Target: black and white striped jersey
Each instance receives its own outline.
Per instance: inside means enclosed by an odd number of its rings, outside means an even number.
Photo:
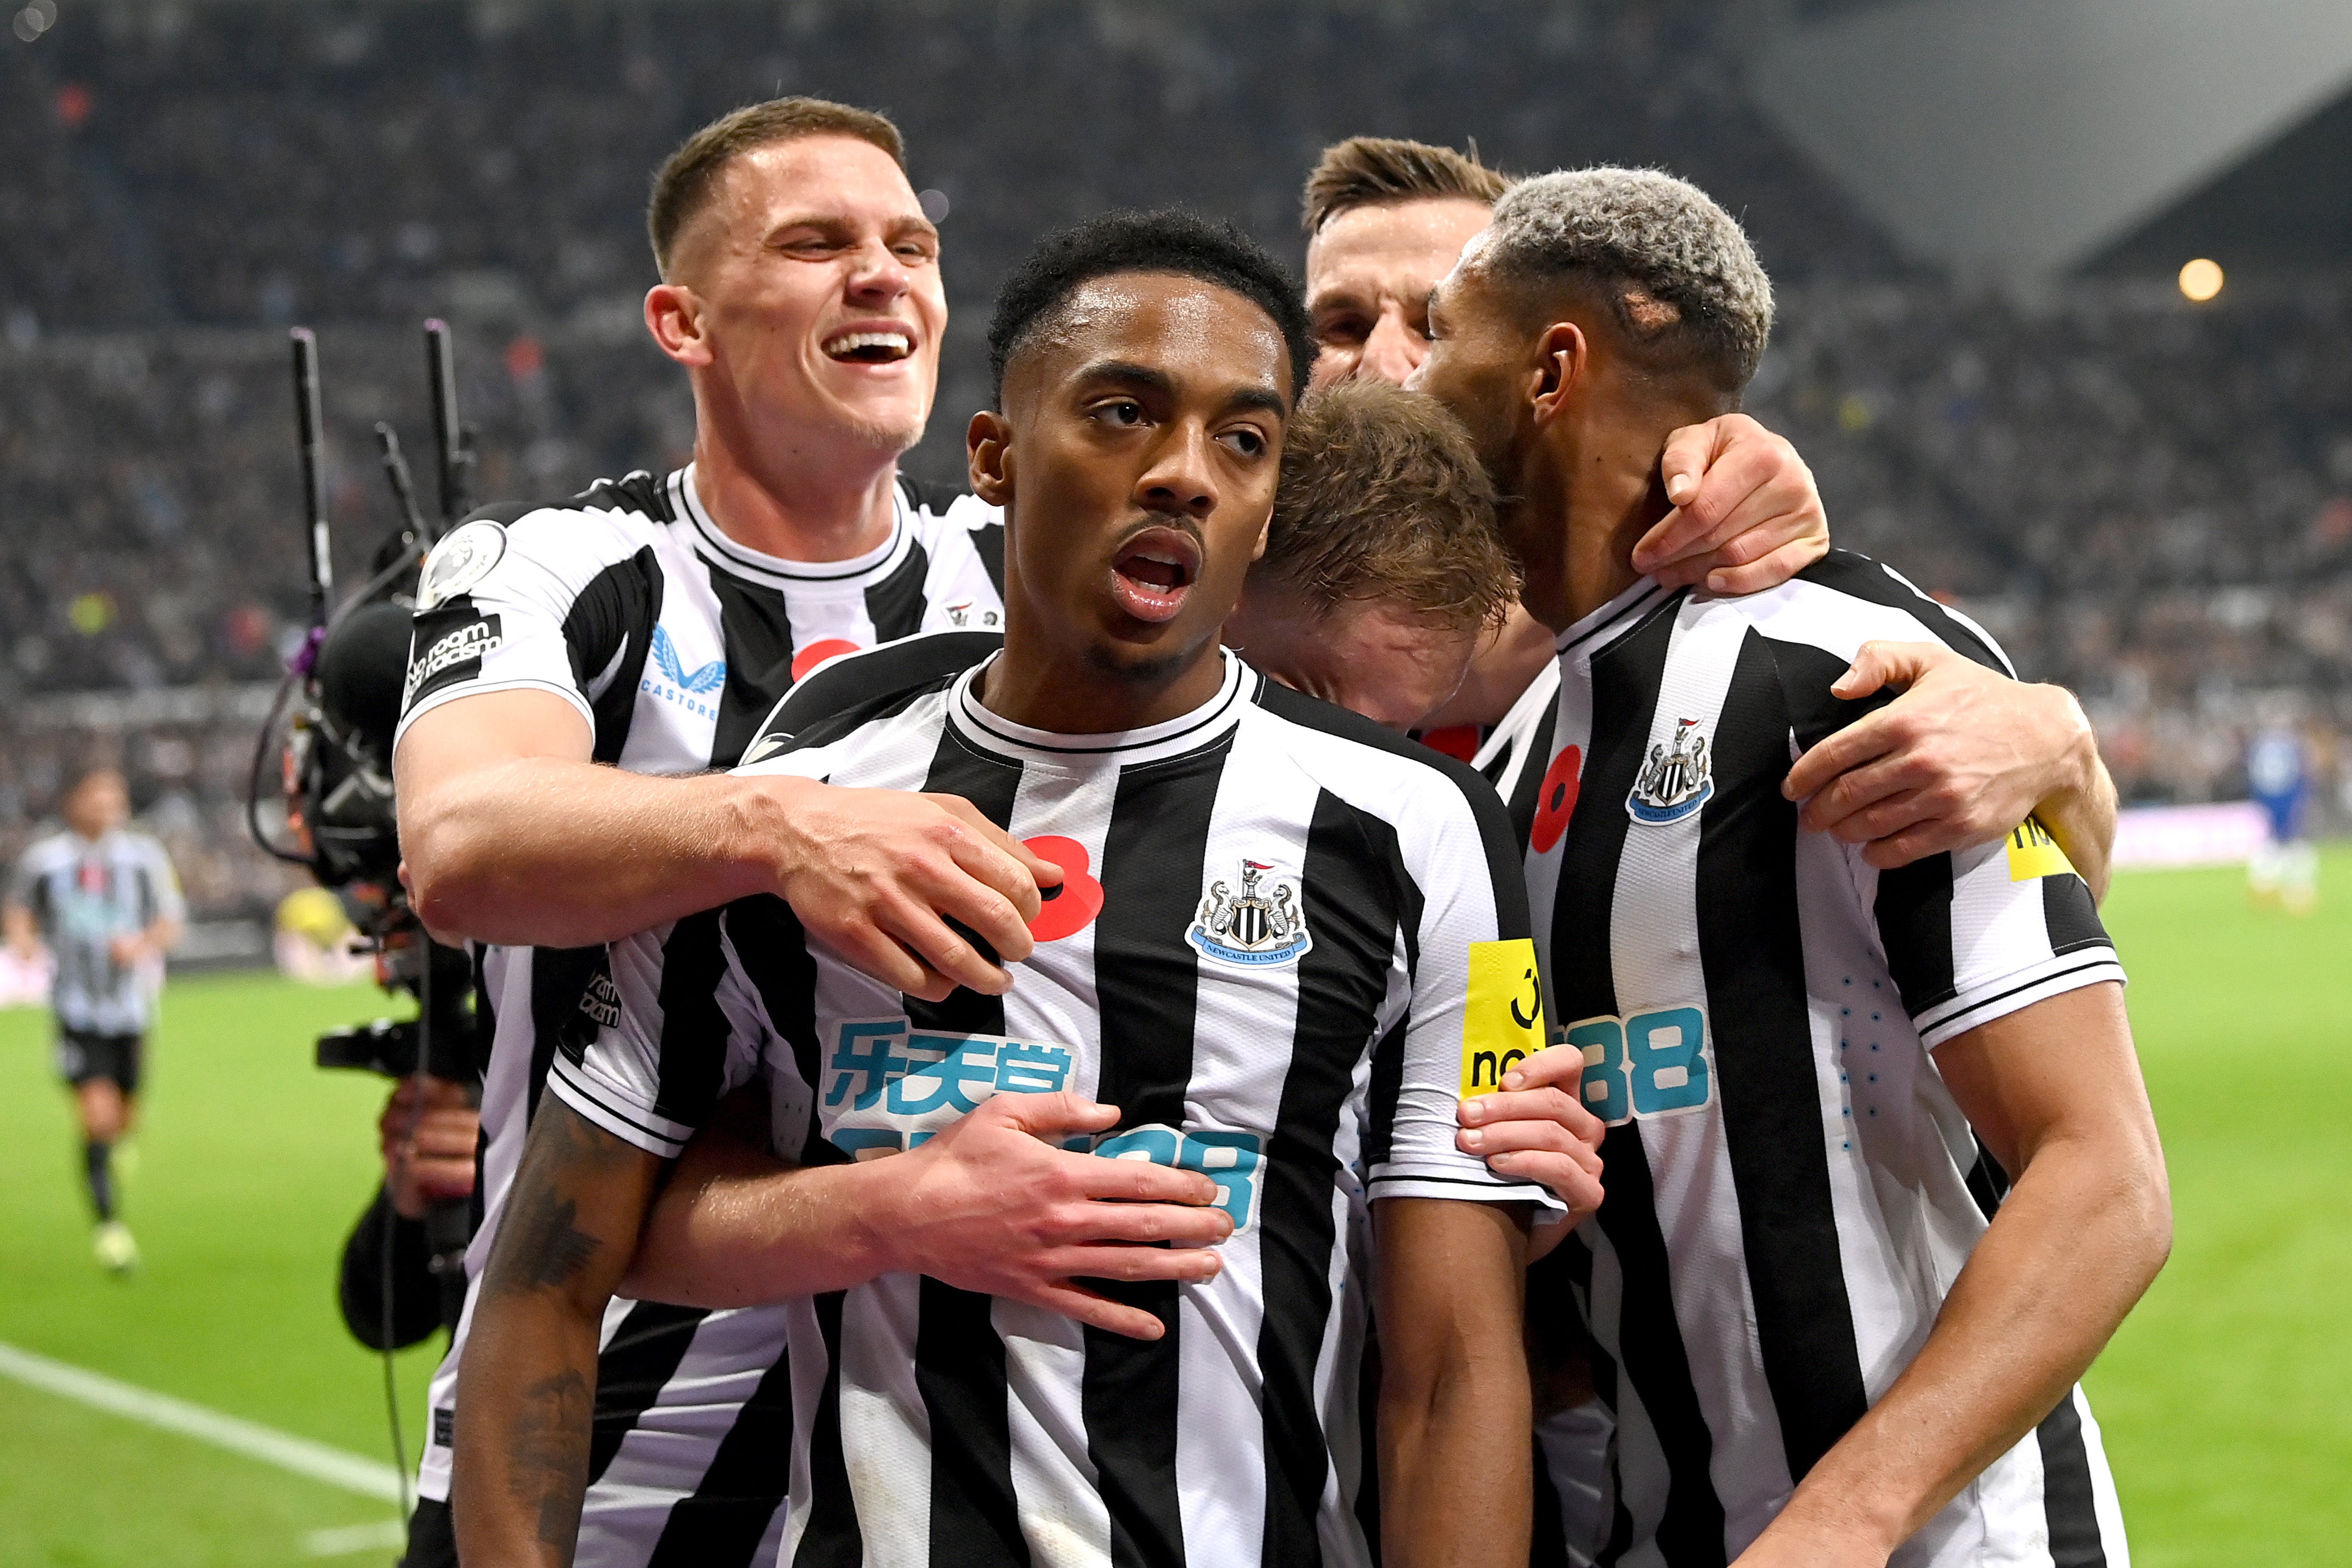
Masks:
[[[1779,589],[1725,600],[1641,583],[1562,635],[1560,704],[1526,861],[1557,1034],[1583,1050],[1582,1100],[1611,1126],[1603,1146],[1608,1202],[1577,1234],[1599,1387],[1615,1406],[1614,1522],[1601,1563],[1719,1568],[1759,1534],[1801,1479],[1914,1358],[1988,1220],[1970,1187],[1982,1153],[1934,1064],[1933,1048],[1975,1026],[2069,990],[2124,977],[2085,886],[2033,822],[2003,843],[1878,873],[1850,846],[1801,830],[1780,787],[1795,755],[1886,700],[1837,700],[1829,689],[1865,639],[1933,640],[2006,671],[2007,662],[1982,631],[1873,561],[1838,551]],[[1902,1568],[1993,1562],[2071,1567],[2125,1562],[2120,1514],[2089,1409],[2075,1390],[2030,1438],[2000,1458],[1894,1556]]]
[[[1556,661],[1543,667],[1482,742],[1471,763],[1504,798],[1517,842],[1524,847],[1530,833],[1539,786],[1554,751],[1551,739],[1557,719],[1560,674]]]
[[[779,900],[749,899],[613,947],[614,1018],[554,1065],[551,1091],[620,1138],[674,1155],[731,1084],[765,1074],[779,1151],[803,1161],[884,1157],[916,1144],[992,1094],[1072,1089],[1121,1108],[1118,1130],[1077,1146],[1209,1173],[1236,1224],[1219,1277],[1202,1286],[1106,1287],[1160,1315],[1169,1333],[1150,1345],[1087,1329],[1047,1311],[905,1275],[793,1304],[792,1503],[781,1562],[794,1564],[1370,1563],[1355,1507],[1362,1471],[1358,1375],[1370,1294],[1370,1201],[1397,1194],[1555,1206],[1542,1188],[1507,1182],[1454,1147],[1455,1104],[1467,1073],[1491,1082],[1499,1048],[1536,1041],[1536,978],[1517,862],[1493,793],[1464,767],[1262,678],[1228,652],[1215,698],[1184,717],[1124,734],[1085,736],[1034,731],[991,714],[976,698],[979,668],[894,689],[889,669],[923,654],[910,642],[830,669],[877,668],[868,700],[746,769],[961,795],[1069,873],[1034,926],[1039,943],[1002,999],[961,992],[936,1006],[887,991],[813,943]]]
[[[422,713],[470,694],[523,689],[548,690],[573,705],[592,727],[594,759],[634,772],[671,776],[732,765],[778,699],[826,658],[931,629],[995,626],[1002,616],[1003,525],[997,510],[969,497],[939,498],[901,479],[889,540],[858,560],[809,564],[753,553],[722,533],[701,506],[689,467],[659,479],[642,472],[598,484],[568,505],[491,511],[460,526],[437,544],[423,573],[401,732]],[[585,1568],[629,1568],[688,1553],[696,1563],[744,1563],[780,1526],[781,1482],[747,1460],[778,1413],[783,1327],[778,1311],[706,1313],[617,1301],[607,1315],[591,1477],[577,1560]],[[483,1088],[482,1224],[467,1257],[470,1276],[486,1262],[559,1033],[572,1025],[604,951],[489,947],[479,950],[480,1003],[493,1038]],[[419,1479],[423,1496],[446,1497],[457,1370],[471,1317],[468,1311],[432,1385],[433,1417]]]

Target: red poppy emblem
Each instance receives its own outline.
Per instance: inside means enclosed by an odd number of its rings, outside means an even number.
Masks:
[[[1090,857],[1084,844],[1062,836],[1042,836],[1023,841],[1032,853],[1061,868],[1065,875],[1059,887],[1042,889],[1041,914],[1028,924],[1034,939],[1041,942],[1053,942],[1076,933],[1094,921],[1103,907],[1105,895],[1102,884],[1089,874]]]
[[[1582,757],[1580,747],[1572,745],[1564,748],[1553,760],[1541,783],[1530,834],[1530,845],[1538,853],[1548,852],[1558,843],[1571,818],[1578,797]]]

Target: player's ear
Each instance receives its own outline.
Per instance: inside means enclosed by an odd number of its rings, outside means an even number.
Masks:
[[[644,303],[644,319],[650,332],[664,353],[683,365],[697,366],[711,363],[713,357],[701,314],[699,298],[684,284],[663,282],[649,289]]]
[[[1536,345],[1536,363],[1529,375],[1530,401],[1537,424],[1546,424],[1567,407],[1572,395],[1589,373],[1590,342],[1579,326],[1567,321],[1546,326]]]
[[[1011,430],[1003,414],[984,409],[974,414],[967,429],[968,466],[969,476],[974,493],[989,504],[1009,508],[1013,493]]]

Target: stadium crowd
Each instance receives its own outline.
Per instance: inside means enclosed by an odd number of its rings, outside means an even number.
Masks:
[[[432,311],[457,321],[466,417],[479,428],[482,497],[564,495],[598,475],[686,456],[693,415],[682,379],[643,340],[636,301],[652,273],[633,222],[647,172],[686,129],[736,101],[803,89],[888,108],[908,132],[918,183],[944,211],[951,307],[939,417],[908,467],[925,478],[960,477],[962,411],[985,402],[984,300],[1037,233],[1113,205],[1185,201],[1295,248],[1297,178],[1324,142],[1364,128],[1460,142],[1506,168],[1603,160],[1670,166],[1740,211],[1784,295],[1779,330],[1748,405],[1812,462],[1840,542],[1886,556],[1989,622],[2029,677],[2063,680],[2083,693],[2126,800],[2203,800],[2242,792],[2242,727],[2267,718],[2309,722],[2325,749],[2352,716],[2352,293],[2340,286],[2232,291],[2203,309],[2141,285],[2078,283],[2030,307],[1915,268],[1772,132],[1738,90],[1740,37],[1702,4],[1446,8],[1215,5],[1176,12],[1064,3],[989,9],[844,5],[636,7],[417,4],[313,13],[247,4],[72,8],[47,36],[0,56],[0,123],[15,153],[0,197],[0,855],[16,853],[91,739],[64,695],[196,688],[243,692],[275,679],[305,616],[283,327],[299,320],[321,331],[339,572],[348,585],[393,521],[370,426],[386,419],[425,457],[425,392],[415,321]],[[248,721],[225,719],[143,731],[125,743],[135,797],[176,853],[198,916],[259,913],[289,884],[241,842]]]

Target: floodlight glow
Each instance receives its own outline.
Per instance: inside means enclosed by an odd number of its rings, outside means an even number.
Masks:
[[[2201,303],[2214,299],[2222,289],[2225,280],[2224,271],[2219,264],[2210,258],[2195,258],[2185,264],[2179,274],[2179,286],[2182,294],[2191,301]]]

